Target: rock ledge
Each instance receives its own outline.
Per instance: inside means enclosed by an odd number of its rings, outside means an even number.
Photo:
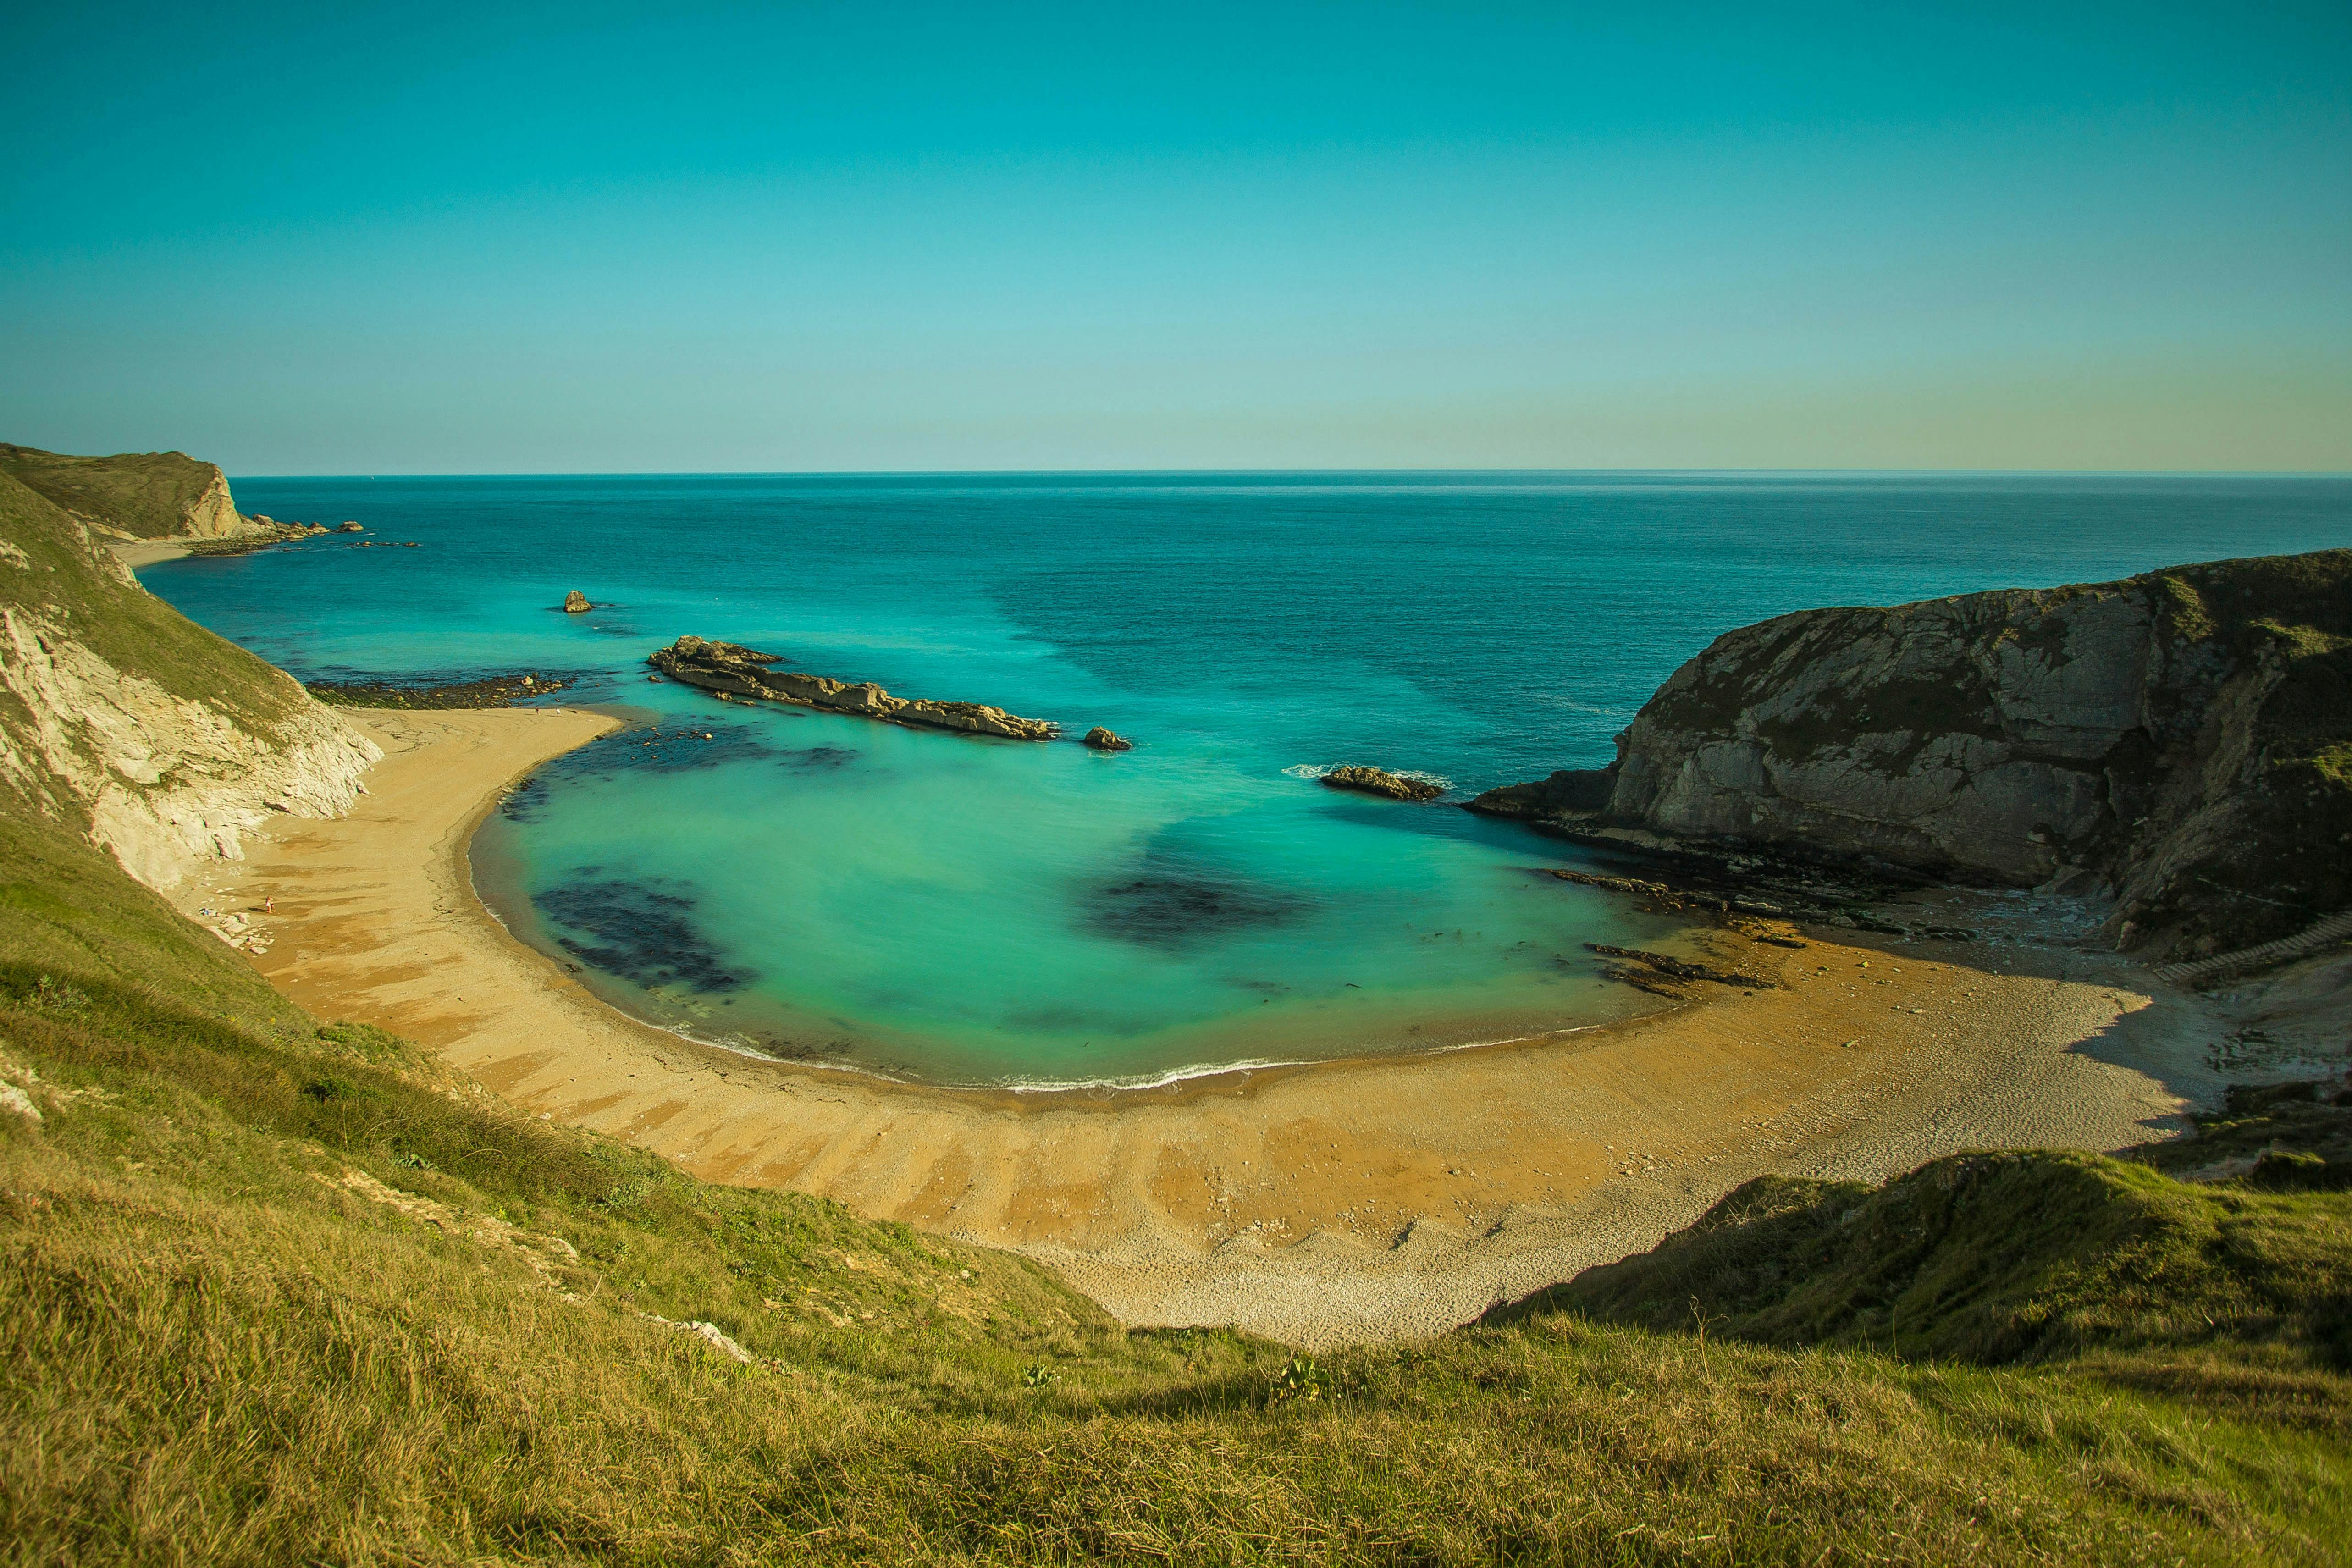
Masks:
[[[1441,786],[1370,766],[1349,764],[1334,768],[1321,777],[1320,783],[1328,787],[1422,804],[1436,799],[1444,793]]]
[[[1056,722],[1018,717],[992,705],[898,698],[872,682],[854,683],[774,668],[782,658],[734,644],[686,636],[649,657],[648,664],[673,679],[725,695],[766,700],[917,727],[1024,741],[1051,741],[1060,737]]]

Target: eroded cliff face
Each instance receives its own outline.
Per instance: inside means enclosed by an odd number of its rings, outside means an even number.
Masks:
[[[186,501],[181,515],[179,536],[195,539],[237,538],[256,526],[236,510],[225,474],[215,466],[207,464],[208,476],[194,496]]]
[[[1978,594],[1900,606],[1801,612],[1727,634],[1664,684],[1622,736],[1612,768],[1492,793],[1486,805],[1505,813],[1641,829],[1675,838],[1875,861],[1960,879],[2032,886],[2054,879],[2116,895],[2111,933],[2125,945],[2183,956],[2277,935],[2352,902],[2352,551],[2185,566],[2098,586]]]
[[[211,540],[240,538],[270,531],[267,526],[239,514],[221,468],[175,451],[91,457],[61,454],[0,443],[0,470],[84,523],[113,536],[125,538]]]
[[[72,825],[110,851],[130,874],[158,889],[174,885],[203,859],[239,858],[243,836],[275,815],[328,817],[349,810],[380,748],[306,694],[290,678],[197,627],[144,592],[78,521],[7,478],[0,477],[0,801]]]

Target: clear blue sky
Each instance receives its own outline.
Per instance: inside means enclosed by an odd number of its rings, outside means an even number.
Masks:
[[[70,450],[187,448],[241,473],[1234,467],[1786,467],[2352,468],[2352,5],[1622,7],[1260,4],[1242,6],[34,6],[11,11],[0,190],[0,438]]]

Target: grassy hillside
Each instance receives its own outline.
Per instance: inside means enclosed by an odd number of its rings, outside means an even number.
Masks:
[[[1281,1347],[1215,1332],[1127,1332],[1033,1265],[855,1218],[821,1200],[704,1186],[624,1147],[527,1119],[387,1035],[311,1021],[98,855],[37,823],[0,821],[0,1074],[41,1118],[0,1110],[0,1562],[2326,1562],[2351,1526],[2340,1350],[2313,1326],[2343,1277],[2343,1196],[2189,1188],[2149,1171],[2074,1157],[2015,1156],[1973,1186],[2040,1217],[2040,1228],[1990,1233],[2005,1248],[1981,1293],[1946,1306],[1947,1331],[1869,1332],[1843,1281],[1875,1253],[1835,1237],[1896,1237],[1938,1167],[1878,1194],[1836,1194],[1873,1217],[1846,1224],[1775,1201],[1702,1227],[1747,1270],[1734,1292],[1627,1314],[1591,1289],[1429,1343],[1301,1361]],[[2252,1214],[2268,1229],[2223,1260],[2240,1295],[2193,1280],[2181,1299],[2212,1319],[2185,1337],[2130,1250],[2167,1225]],[[1948,1226],[1887,1280],[1963,1279],[1975,1236]],[[2029,1365],[1967,1323],[2023,1321],[2053,1300],[2070,1327],[2031,1341]],[[755,1359],[746,1363],[658,1319],[711,1323]],[[1685,1289],[1687,1237],[1649,1260]],[[1731,1310],[1776,1344],[1727,1341]],[[1784,1246],[1790,1213],[1816,1215],[1803,1245]]]
[[[1505,1322],[1557,1310],[1668,1330],[1706,1321],[1716,1334],[1776,1344],[1877,1346],[1903,1353],[1991,1364],[2056,1361],[2121,1349],[2196,1354],[2299,1377],[2352,1372],[2352,1194],[2319,1190],[2336,1184],[2325,1159],[2269,1163],[2246,1182],[2186,1184],[2144,1164],[2075,1153],[2007,1152],[1944,1158],[1881,1188],[1767,1177],[1746,1184],[1653,1252],[1591,1271],[1492,1317]]]
[[[0,444],[0,471],[56,504],[89,520],[140,538],[163,538],[184,534],[188,514],[221,478],[217,467],[173,452],[82,457],[52,453],[19,446]]]
[[[17,610],[33,621],[55,625],[119,670],[134,673],[177,697],[206,702],[250,731],[267,731],[306,700],[298,683],[262,660],[198,626],[131,581],[111,559],[86,544],[81,530],[56,504],[5,474],[0,474],[0,608]],[[0,724],[23,724],[27,716],[20,700],[0,684]],[[0,772],[0,794],[7,787]]]

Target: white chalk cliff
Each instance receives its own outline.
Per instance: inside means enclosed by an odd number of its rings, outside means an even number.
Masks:
[[[244,836],[273,816],[333,817],[350,810],[380,749],[281,672],[194,626],[143,590],[79,521],[5,476],[0,476],[0,786],[109,850],[130,874],[153,888],[169,889],[203,860],[240,858]]]

